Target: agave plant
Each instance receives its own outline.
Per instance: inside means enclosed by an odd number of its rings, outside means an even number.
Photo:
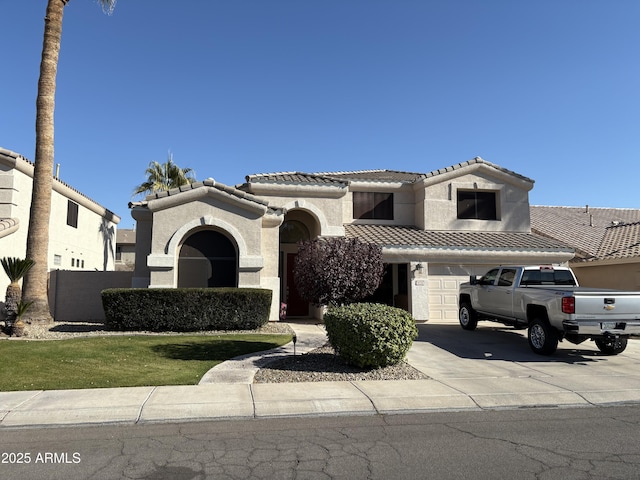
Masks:
[[[18,314],[18,305],[21,299],[21,288],[19,282],[33,266],[35,262],[30,259],[22,259],[15,257],[2,257],[0,261],[6,274],[10,281],[6,291],[5,304],[7,323],[10,324],[14,321]]]

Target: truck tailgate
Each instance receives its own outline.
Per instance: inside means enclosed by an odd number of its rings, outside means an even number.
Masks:
[[[577,319],[583,318],[587,319],[600,318],[610,320],[621,320],[640,319],[640,295],[636,292],[632,292],[593,290],[583,289],[581,288],[574,291],[575,301],[575,315]]]

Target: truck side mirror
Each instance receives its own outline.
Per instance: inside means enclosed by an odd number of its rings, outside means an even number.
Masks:
[[[478,283],[477,276],[475,275],[471,275],[469,279],[470,286],[471,285],[476,285]]]

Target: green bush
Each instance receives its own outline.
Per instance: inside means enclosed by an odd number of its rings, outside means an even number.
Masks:
[[[324,321],[329,341],[336,353],[348,363],[361,368],[378,368],[390,365],[395,365],[404,359],[418,333],[414,318],[406,311],[385,305],[379,304],[358,303],[339,307],[330,308],[324,317]]]
[[[108,328],[115,330],[175,331],[234,330],[249,330],[258,328],[268,323],[272,294],[272,290],[241,288],[192,288],[158,289],[128,288],[130,289],[109,289],[102,291],[102,301],[106,319],[105,323]]]

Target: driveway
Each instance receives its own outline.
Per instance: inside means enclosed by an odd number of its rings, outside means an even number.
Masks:
[[[459,325],[450,323],[426,323],[418,326],[419,336],[412,346],[407,359],[410,364],[433,379],[478,398],[484,395],[514,392],[522,392],[523,405],[555,405],[563,402],[561,398],[545,397],[545,387],[555,387],[579,396],[588,403],[635,402],[640,400],[640,340],[630,340],[627,349],[617,356],[606,356],[600,353],[594,343],[590,341],[577,345],[564,341],[560,343],[557,352],[551,356],[542,356],[534,354],[529,347],[525,330],[519,330],[490,323],[480,323],[476,331],[464,331]]]

